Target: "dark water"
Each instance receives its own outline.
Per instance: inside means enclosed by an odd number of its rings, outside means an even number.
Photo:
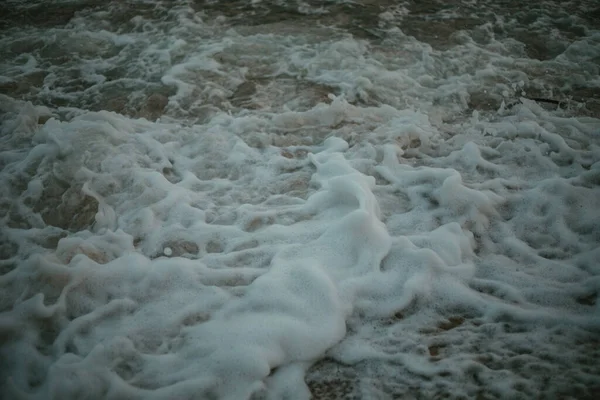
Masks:
[[[389,50],[396,46],[389,34],[390,29],[399,28],[404,34],[441,51],[439,61],[444,64],[444,52],[469,41],[482,48],[491,47],[490,42],[503,43],[491,50],[513,59],[516,69],[529,74],[539,74],[540,83],[526,87],[530,97],[564,102],[568,99],[584,106],[583,114],[597,115],[599,103],[597,91],[587,86],[587,79],[596,74],[600,60],[593,52],[577,72],[552,67],[552,60],[564,54],[569,45],[589,35],[590,29],[596,29],[600,11],[593,1],[553,2],[537,2],[524,8],[520,2],[472,1],[425,1],[301,2],[263,1],[254,4],[247,1],[171,2],[152,1],[110,2],[87,1],[15,2],[2,4],[0,21],[5,70],[9,68],[0,87],[1,92],[19,99],[30,100],[53,107],[82,107],[92,110],[103,109],[156,119],[164,111],[168,97],[174,93],[172,86],[166,86],[160,81],[165,69],[181,60],[176,57],[163,65],[157,65],[154,73],[128,68],[127,64],[140,57],[147,43],[143,40],[136,44],[98,47],[86,53],[81,47],[78,56],[63,52],[63,41],[82,41],[81,46],[91,38],[69,39],[69,35],[59,36],[72,29],[138,35],[145,29],[142,21],[152,25],[153,34],[170,31],[178,18],[172,10],[184,8],[209,22],[222,17],[220,29],[235,28],[257,33],[276,32],[286,26],[308,30],[323,27],[335,34],[349,34],[358,39],[365,40],[376,49]],[[102,75],[114,84],[101,88],[83,77],[82,64],[95,55],[112,64]],[[499,106],[497,99],[491,99],[481,93],[475,93],[472,101],[474,107]],[[542,71],[532,71],[531,63],[518,67],[519,59],[545,61],[549,65]],[[26,54],[34,55],[37,67],[24,72],[18,67],[26,62]],[[566,73],[582,75],[575,82],[564,86],[560,81]],[[48,79],[48,70],[62,69],[57,78]],[[460,68],[443,73],[462,73]],[[135,98],[126,92],[141,93]],[[60,95],[50,93],[59,87]],[[51,91],[40,91],[47,86]]]

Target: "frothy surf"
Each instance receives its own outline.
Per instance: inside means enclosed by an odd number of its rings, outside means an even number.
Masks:
[[[595,398],[600,387],[600,245],[600,125],[598,100],[600,39],[593,2],[521,4],[410,2],[237,2],[150,1],[97,3],[64,1],[40,18],[41,3],[9,2],[2,24],[0,72],[0,394],[13,399],[224,399],[559,398]]]

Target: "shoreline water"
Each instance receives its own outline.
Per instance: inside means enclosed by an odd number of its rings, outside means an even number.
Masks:
[[[13,398],[46,399],[112,398],[325,399],[460,398],[596,398],[599,392],[600,295],[600,36],[593,2],[383,1],[139,1],[128,2],[58,1],[47,3],[7,2],[0,13],[0,123],[0,394]]]

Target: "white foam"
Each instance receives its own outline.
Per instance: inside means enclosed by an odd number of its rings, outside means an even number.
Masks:
[[[309,399],[322,386],[331,391],[352,386],[352,395],[363,398],[476,396],[499,398],[560,397],[598,384],[596,339],[600,326],[598,244],[600,237],[600,123],[593,110],[572,103],[557,108],[526,98],[531,92],[592,91],[598,86],[598,68],[592,65],[599,48],[597,32],[589,27],[572,43],[556,32],[557,57],[536,60],[527,57],[532,50],[505,32],[524,27],[503,18],[457,32],[442,45],[405,32],[421,22],[410,4],[374,13],[382,40],[358,39],[330,27],[291,21],[271,24],[268,32],[227,17],[211,18],[180,1],[169,12],[141,13],[118,29],[105,20],[118,9],[81,11],[67,26],[42,30],[14,29],[11,34],[27,43],[37,36],[48,52],[36,48],[20,58],[11,54],[0,66],[0,83],[14,92],[0,96],[0,338],[0,393],[14,399],[130,398]],[[41,87],[22,96],[11,85],[38,71],[44,72]],[[168,96],[158,122],[152,122],[146,101],[155,90]],[[313,18],[328,18],[329,4],[318,8],[299,2],[289,7]],[[100,111],[120,84],[124,115]],[[62,48],[78,55],[58,66],[51,56]],[[464,16],[450,5],[429,22]],[[553,24],[553,16],[540,12],[535,33]],[[14,38],[2,37],[0,50],[12,47]],[[266,5],[253,1],[256,13]],[[579,21],[563,22],[575,29]]]

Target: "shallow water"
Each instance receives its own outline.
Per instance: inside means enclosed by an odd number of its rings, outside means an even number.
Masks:
[[[600,9],[595,1],[546,2],[480,1],[83,1],[10,1],[0,6],[0,394],[14,399],[223,399],[596,398],[600,390],[600,146]]]

